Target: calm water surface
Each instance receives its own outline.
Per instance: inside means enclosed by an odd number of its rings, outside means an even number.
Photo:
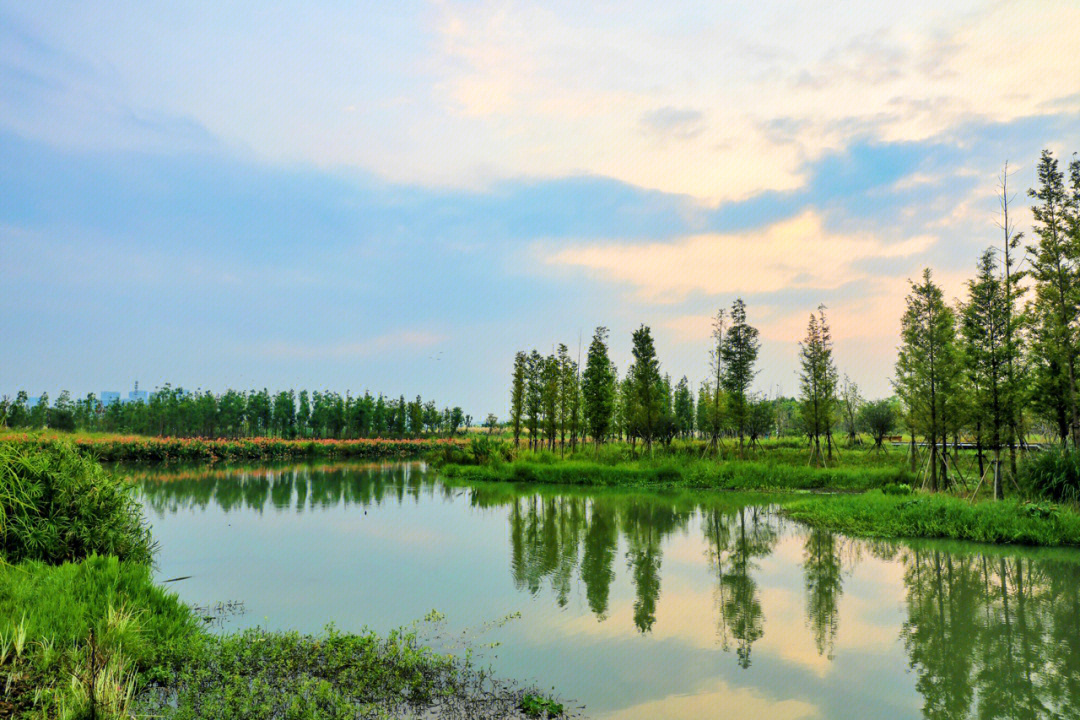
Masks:
[[[226,630],[255,626],[317,632],[330,620],[346,631],[369,627],[382,632],[417,621],[434,608],[445,615],[440,638],[464,637],[500,675],[534,682],[583,703],[591,718],[736,718],[1080,718],[1080,551],[1007,549],[956,543],[859,541],[809,529],[778,517],[763,499],[681,493],[443,484],[436,474],[416,465],[348,466],[178,471],[142,475],[140,492],[160,547],[158,578],[191,577],[171,585],[187,603],[243,600],[247,612],[224,621]]]

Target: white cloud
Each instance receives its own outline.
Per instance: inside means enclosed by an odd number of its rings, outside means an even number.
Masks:
[[[761,191],[800,188],[806,163],[859,137],[888,141],[934,138],[970,121],[1006,121],[1034,115],[1080,112],[1079,4],[1073,0],[1009,3],[978,0],[944,3],[927,0],[869,6],[862,0],[792,5],[782,0],[729,5],[701,2],[657,4],[436,2],[417,13],[379,9],[283,8],[243,19],[209,5],[166,13],[148,5],[115,14],[88,7],[18,9],[30,34],[40,34],[43,48],[9,41],[0,58],[13,72],[0,77],[14,84],[27,67],[47,82],[18,87],[18,103],[0,103],[0,123],[26,133],[97,147],[128,143],[141,132],[153,137],[135,144],[159,146],[167,134],[185,148],[206,146],[212,138],[270,160],[363,168],[398,182],[477,188],[500,178],[593,174],[712,201],[739,200]]]
[[[832,289],[870,276],[858,269],[857,263],[868,260],[904,258],[927,250],[936,240],[935,236],[923,235],[887,242],[868,234],[839,234],[825,229],[820,213],[807,209],[801,214],[758,230],[735,234],[703,234],[665,243],[637,244],[585,244],[554,250],[540,249],[543,261],[552,266],[586,269],[598,277],[628,284],[636,288],[639,299],[650,302],[678,302],[695,292],[711,295],[739,293],[766,293],[795,288]]]

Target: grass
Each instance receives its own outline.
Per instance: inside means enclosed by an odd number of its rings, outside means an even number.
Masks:
[[[1080,546],[1080,514],[1068,507],[1043,501],[1035,503],[1014,499],[970,503],[966,500],[946,494],[891,495],[876,491],[854,496],[821,496],[786,500],[783,504],[783,512],[793,519],[818,528],[859,536],[887,538],[945,538],[989,543],[1049,546]]]
[[[441,467],[440,471],[449,478],[459,480],[599,486],[675,488],[715,490],[862,490],[911,481],[910,471],[901,466],[869,467],[837,467],[827,468],[752,460],[733,460],[719,461],[690,458],[653,460],[639,460],[613,464],[584,460],[546,461],[531,459],[516,460],[509,462],[490,462],[479,465],[449,464]]]
[[[97,463],[78,453],[70,443],[57,441],[41,447],[0,443],[0,559],[10,562],[33,560],[55,563],[82,558],[94,553],[110,554],[123,559],[146,563],[151,562],[154,546],[130,487],[106,471]]]

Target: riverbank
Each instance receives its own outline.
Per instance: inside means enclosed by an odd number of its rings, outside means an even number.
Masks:
[[[56,441],[43,445],[0,444],[0,718],[56,718],[114,720],[139,716],[170,718],[223,717],[259,720],[266,718],[382,718],[402,715],[474,718],[521,718],[563,715],[562,706],[540,691],[495,679],[465,657],[436,653],[413,631],[343,633],[330,626],[320,635],[254,630],[224,635],[208,632],[199,616],[151,578],[154,543],[129,486],[68,443]]]
[[[777,491],[782,490],[859,491],[912,482],[913,477],[907,468],[897,464],[824,467],[787,463],[768,459],[752,460],[718,460],[685,457],[646,459],[607,463],[584,460],[523,459],[506,462],[499,461],[474,464],[447,463],[439,468],[441,473],[454,480],[646,488],[677,488],[703,490]]]
[[[80,452],[101,462],[150,463],[192,462],[203,463],[250,461],[280,461],[306,459],[385,459],[390,460],[415,459],[465,444],[465,439],[426,438],[420,439],[309,439],[257,438],[223,439],[156,437],[108,434],[74,434],[50,432],[24,433],[0,432],[0,444],[46,449],[60,443],[71,443]]]
[[[1000,544],[1019,544],[1039,546],[1080,546],[1080,515],[1073,507],[1046,502],[1029,502],[1017,499],[969,501],[951,495],[923,493],[904,496],[894,496],[875,491],[853,496],[824,496],[784,500],[781,511],[790,518],[816,528],[855,536],[881,538],[941,538]]]
[[[989,488],[974,501],[946,493],[911,492],[916,479],[899,453],[890,456],[866,451],[846,451],[843,466],[821,467],[808,465],[797,450],[778,448],[745,460],[734,457],[711,459],[687,452],[666,454],[654,459],[625,459],[612,450],[599,460],[584,460],[581,453],[565,461],[549,453],[524,453],[516,460],[495,456],[479,462],[447,463],[439,471],[451,480],[600,487],[741,491],[780,493],[776,501],[787,516],[813,527],[851,535],[880,538],[942,538],[1002,544],[1022,544],[1040,546],[1080,546],[1080,514],[1073,505],[1013,498],[997,502],[989,497]],[[805,498],[807,491],[821,494]]]

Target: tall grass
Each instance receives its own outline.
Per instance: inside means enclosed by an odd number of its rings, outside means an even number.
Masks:
[[[1056,447],[1039,452],[1030,454],[1021,466],[1018,473],[1021,486],[1033,496],[1040,497],[1060,502],[1080,503],[1080,450]]]
[[[96,462],[81,455],[70,443],[57,442],[41,447],[0,443],[0,558],[11,563],[28,560],[56,563],[80,559],[95,552],[142,563],[151,563],[154,545],[130,486],[106,471]]]
[[[137,690],[147,683],[169,677],[200,640],[198,624],[192,613],[171,594],[153,583],[148,566],[111,557],[93,555],[80,562],[50,565],[32,560],[0,568],[0,707],[6,701],[17,709],[15,716],[49,718],[128,718]]]
[[[1080,546],[1080,513],[1045,502],[1031,503],[1013,499],[972,503],[957,497],[940,494],[925,494],[905,497],[888,495],[875,491],[856,496],[823,496],[785,501],[783,511],[791,518],[818,528],[859,536],[898,538],[949,538],[990,543],[1008,543],[1050,546]]]

